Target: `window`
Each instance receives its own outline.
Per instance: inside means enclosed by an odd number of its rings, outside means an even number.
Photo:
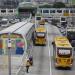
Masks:
[[[8,11],[12,13],[13,11],[14,10],[10,10]]]
[[[75,14],[75,10],[73,10],[74,12]]]
[[[36,20],[41,20],[41,17],[36,17]]]
[[[58,13],[62,13],[62,10],[57,10]]]
[[[49,10],[43,10],[43,13],[49,13]]]
[[[70,10],[70,13],[73,13],[73,10]]]
[[[38,32],[36,33],[37,37],[45,37],[45,33],[41,32]]]
[[[69,10],[64,10],[64,13],[69,13]]]
[[[75,10],[70,10],[70,13],[75,13]]]
[[[64,19],[62,16],[61,21],[65,21],[65,17]]]
[[[72,49],[70,48],[61,48],[63,49],[58,49],[57,52],[58,56],[61,57],[66,57],[64,58],[69,57],[72,55]]]
[[[6,10],[1,10],[2,13],[6,13]]]
[[[7,24],[7,21],[1,21],[1,24]]]
[[[55,10],[50,10],[50,13],[55,13]]]

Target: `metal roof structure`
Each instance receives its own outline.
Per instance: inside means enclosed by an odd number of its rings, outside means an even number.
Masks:
[[[36,8],[37,7],[34,3],[30,2],[23,2],[19,3],[18,9],[19,8],[28,8],[26,9],[31,8]]]
[[[1,31],[0,30],[0,34],[7,33],[13,33],[14,32],[22,26],[26,24],[28,22],[26,21],[24,22],[20,22],[13,25]]]

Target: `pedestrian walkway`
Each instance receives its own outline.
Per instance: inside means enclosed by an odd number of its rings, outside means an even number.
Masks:
[[[0,58],[0,75],[8,75],[9,70],[8,67],[8,63],[9,65],[8,60],[8,56],[5,56],[1,55]],[[11,59],[11,75],[16,75],[17,70],[19,69],[19,65],[21,64],[21,60],[22,56],[12,56]]]

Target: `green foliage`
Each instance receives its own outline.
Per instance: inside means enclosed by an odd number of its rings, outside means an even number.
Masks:
[[[64,3],[60,2],[56,2],[53,4],[53,8],[65,8],[66,6]]]
[[[44,5],[39,5],[39,8],[51,8],[52,6],[48,4],[42,4]]]

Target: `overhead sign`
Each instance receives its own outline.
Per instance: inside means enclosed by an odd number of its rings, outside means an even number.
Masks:
[[[11,39],[8,39],[7,46],[8,44],[8,48],[11,48],[12,47],[11,43]]]

